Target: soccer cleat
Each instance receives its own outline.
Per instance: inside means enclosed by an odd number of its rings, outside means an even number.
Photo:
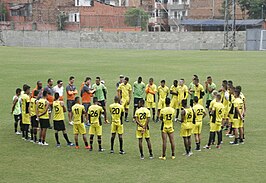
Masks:
[[[42,145],[42,142],[38,142],[38,145]]]
[[[193,153],[192,151],[190,152],[189,153],[190,156],[194,154]]]
[[[46,146],[50,145],[46,142],[42,143],[42,146]]]
[[[120,149],[119,154],[123,155],[124,153],[125,155],[125,151],[121,150]]]
[[[56,148],[57,146],[58,148],[61,147],[61,144],[56,144]]]
[[[22,137],[22,140],[26,140],[25,137]]]
[[[110,150],[110,154],[114,154],[114,150]]]
[[[21,132],[17,132],[19,131],[15,132],[16,135],[21,135]]]
[[[211,149],[211,147],[207,145],[202,148],[206,149]]]
[[[72,120],[71,122],[70,120],[69,125],[73,126],[73,124],[74,124]]]
[[[33,143],[34,143],[34,140],[31,139],[30,142]]]
[[[143,160],[144,160],[144,156],[141,156],[140,159]]]
[[[85,149],[91,149],[90,146],[85,146]]]
[[[229,137],[230,138],[234,138],[235,136],[230,134]]]
[[[151,159],[153,159],[154,158],[152,154],[148,157]]]
[[[185,153],[182,154],[183,156],[187,155],[186,151]]]
[[[161,160],[166,160],[166,159],[165,155],[164,157],[162,156],[158,158]]]
[[[223,144],[223,141],[219,142],[222,144]]]
[[[239,144],[243,144],[241,145],[245,144],[243,140],[242,142],[239,142]]]
[[[71,142],[66,145],[68,146],[74,146],[74,143]]]
[[[216,146],[217,149],[221,149],[221,146],[219,145]]]
[[[233,141],[231,141],[230,144],[233,145],[239,145],[237,142]]]
[[[199,151],[200,153],[201,149],[199,148],[195,148],[195,151]]]
[[[125,118],[125,122],[129,122],[128,118]]]
[[[75,146],[75,149],[79,149],[80,147],[79,146]]]
[[[171,159],[174,160],[175,158],[175,156],[172,156]]]
[[[102,148],[97,151],[99,152],[104,152],[106,150]]]

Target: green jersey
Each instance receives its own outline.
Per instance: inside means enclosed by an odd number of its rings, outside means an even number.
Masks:
[[[134,98],[142,98],[142,100],[145,96],[145,87],[146,87],[144,83],[143,82],[139,83],[136,81],[135,81],[133,85],[133,94]]]
[[[189,85],[189,89],[188,87],[189,90],[194,88],[195,85],[194,85],[192,81]],[[191,97],[191,99],[194,99],[194,93],[196,92],[192,92]]]
[[[98,101],[102,101],[106,99],[105,97],[107,93],[107,89],[104,85],[100,83],[99,85],[95,84],[92,85],[92,88],[95,89],[96,89],[94,96],[97,97]]]
[[[15,105],[14,112],[13,110],[13,115],[17,115],[21,114],[21,109],[20,104],[21,100],[20,97],[19,97],[15,95],[13,98],[13,102],[16,98],[17,100],[17,101]]]
[[[213,92],[209,92],[207,89],[206,92],[206,100],[213,100],[212,93]],[[212,84],[208,84],[208,86],[207,87],[212,89],[212,91],[216,89],[216,86],[213,82]]]

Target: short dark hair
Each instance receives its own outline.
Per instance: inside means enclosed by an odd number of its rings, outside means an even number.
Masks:
[[[233,85],[233,81],[231,80],[229,80],[228,83],[229,85]]]
[[[195,103],[198,103],[198,99],[199,100],[197,96],[194,96],[194,99],[193,99]]]
[[[138,80],[142,80],[142,77],[140,76],[139,75]]]
[[[195,81],[199,82],[199,78],[196,78],[195,76],[194,81]]]
[[[43,92],[43,97],[47,96],[48,93],[45,89]]]
[[[41,83],[42,83],[39,79],[37,82],[37,85]]]
[[[52,80],[52,78],[49,78],[47,81],[47,83],[51,82]]]
[[[235,89],[240,91],[241,92],[242,91],[242,87],[240,86],[236,86]]]
[[[96,79],[100,80],[100,77],[98,76],[97,75]]]
[[[161,80],[161,83],[165,83],[165,80]]]
[[[193,75],[194,78],[198,78],[198,76],[197,75]]]
[[[240,94],[240,90],[235,90],[235,93],[238,97]]]
[[[74,76],[70,76],[69,79],[70,80],[72,80],[76,78]]]
[[[57,84],[59,84],[64,81],[61,80],[59,80],[58,79]]]
[[[34,91],[33,95],[36,96],[38,96],[39,92],[38,90],[34,90]]]
[[[93,103],[97,103],[98,102],[98,98],[97,97],[93,97]]]
[[[119,102],[119,97],[117,96],[115,96],[114,99],[115,102]]]
[[[89,79],[90,80],[92,79],[90,77],[86,77],[85,80],[86,83]]]
[[[29,88],[30,90],[30,86],[26,84],[24,84],[23,87],[23,91],[26,92]]]
[[[125,79],[123,80],[129,81],[129,77],[125,77]]]
[[[221,100],[221,94],[219,92],[216,96],[217,99],[220,100]]]
[[[59,93],[57,91],[54,95],[55,100],[59,99]]]
[[[153,82],[154,81],[153,78],[151,78],[148,80]]]
[[[227,80],[223,80],[222,83],[227,84],[228,83]]]
[[[165,100],[166,105],[170,105],[171,101],[169,97],[168,96]]]
[[[207,79],[212,79],[212,77],[210,76],[208,76]]]
[[[139,105],[145,106],[144,105],[145,102],[144,99],[140,99],[139,101]]]
[[[81,97],[77,96],[75,98],[75,103],[79,103],[78,102],[80,98]]]
[[[16,94],[19,94],[22,90],[19,88],[16,89]]]

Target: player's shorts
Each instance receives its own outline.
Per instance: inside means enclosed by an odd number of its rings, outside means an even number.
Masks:
[[[21,122],[22,116],[21,114],[17,115],[14,115],[14,119],[17,124],[20,120]]]
[[[76,135],[81,134],[82,135],[86,134],[86,129],[84,123],[79,123],[81,124],[74,124],[73,127],[73,134]]]
[[[156,108],[156,103],[154,102],[146,102],[146,108],[150,109],[151,108]]]
[[[181,127],[180,134],[181,137],[188,137],[192,135],[192,129],[186,129]]]
[[[53,123],[54,125],[54,130],[58,131],[62,131],[66,130],[64,120],[58,120],[60,121],[57,120],[52,121],[55,123]]]
[[[118,133],[120,135],[124,133],[124,130],[123,125],[122,125],[119,123],[112,122],[111,127],[111,133]]]
[[[193,130],[193,134],[201,134],[202,128],[202,122],[196,122],[196,124],[194,126]]]
[[[224,109],[224,119],[229,119],[229,111],[227,107]]]
[[[163,127],[162,132],[165,133],[169,134],[174,132],[174,128],[172,127]]]
[[[68,112],[72,112],[72,107],[75,103],[75,101],[73,100],[67,100],[67,108]]]
[[[212,100],[206,100],[206,109],[209,109],[210,104]]]
[[[171,107],[175,109],[178,109],[179,108],[178,103],[178,99],[172,99],[170,104],[170,108]]]
[[[49,128],[50,126],[50,124],[49,119],[39,119],[40,121],[40,127],[43,128]]]
[[[97,123],[93,124],[92,123],[89,129],[89,134],[92,135],[102,136],[102,126],[101,126]]]
[[[221,122],[217,122],[213,123],[211,121],[210,126],[210,132],[217,132],[221,130]]]
[[[165,100],[159,100],[158,105],[158,109],[162,109],[166,107]]]
[[[143,98],[134,98],[134,107],[138,107],[139,105],[139,101]]]
[[[128,103],[129,101],[129,99],[127,97],[126,99],[122,98],[121,101],[122,106],[126,109],[130,108],[129,107]]]
[[[38,128],[39,126],[39,122],[37,120],[37,116],[35,115],[36,116],[31,116],[31,126],[35,128]]]
[[[147,138],[145,139],[150,138],[150,134],[149,130],[142,131],[140,130],[136,130],[136,138],[141,139],[139,138],[143,139],[141,138]]]
[[[91,105],[91,103],[83,103],[82,105],[83,105],[87,114],[88,110],[88,109]]]
[[[22,124],[26,124],[30,125],[31,124],[30,119],[30,115],[29,114],[25,114],[23,115],[22,113]]]

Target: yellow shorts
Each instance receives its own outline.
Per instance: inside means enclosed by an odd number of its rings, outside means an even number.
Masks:
[[[240,119],[233,119],[232,127],[235,128],[243,128],[244,125],[242,120]]]
[[[83,135],[86,134],[86,129],[84,123],[79,123],[81,124],[74,124],[73,127],[73,131],[74,135],[79,134]]]
[[[181,137],[188,137],[192,135],[192,129],[186,129],[181,127],[180,134]]]
[[[121,101],[122,106],[126,109],[130,108],[129,107],[128,103],[129,101],[129,99],[127,97],[126,99],[122,98]]]
[[[213,123],[211,121],[210,126],[210,132],[216,132],[221,130],[221,122],[217,122]]]
[[[194,124],[193,133],[196,134],[201,134],[202,128],[202,122],[196,122],[195,126]]]
[[[156,103],[154,102],[146,102],[146,108],[156,108]]]
[[[174,132],[174,128],[172,127],[163,127],[162,132],[165,133],[173,133]]]
[[[102,126],[101,126],[97,123],[93,124],[92,123],[89,129],[89,134],[92,135],[102,136]]]
[[[172,99],[170,105],[172,108],[177,109],[179,108],[178,104],[178,100],[176,99]]]
[[[158,105],[158,109],[162,109],[166,107],[165,100],[159,100]]]
[[[122,125],[118,123],[112,122],[111,127],[111,133],[116,133],[120,134],[120,135],[124,133],[124,130],[123,125]]]
[[[29,124],[30,126],[31,122],[30,115],[28,114],[23,114],[22,112],[22,124]]]
[[[136,130],[136,138],[139,138],[137,139],[142,138],[150,138],[150,134],[149,130],[145,130],[144,132],[140,130]]]

